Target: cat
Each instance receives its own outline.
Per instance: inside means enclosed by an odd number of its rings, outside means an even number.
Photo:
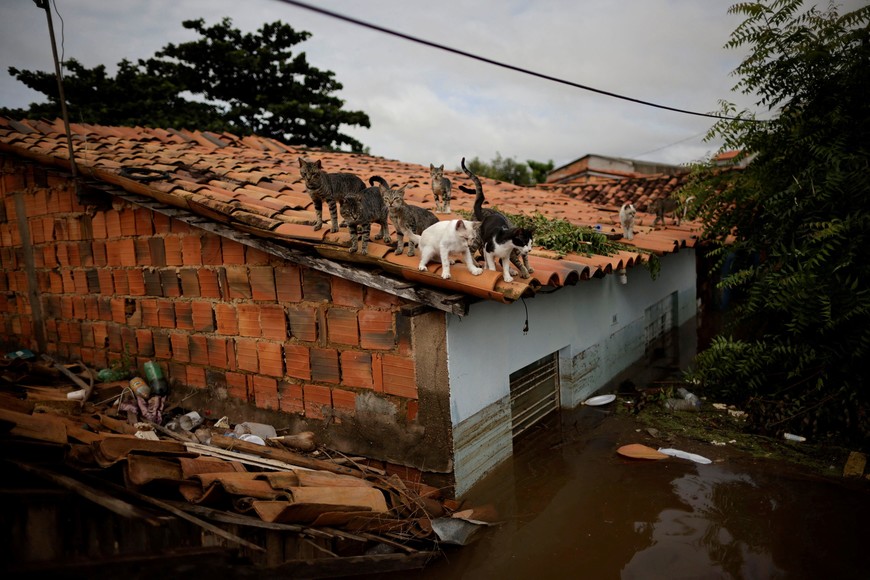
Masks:
[[[488,269],[495,270],[496,258],[502,262],[503,277],[506,282],[512,282],[514,273],[510,267],[510,262],[516,266],[522,278],[529,278],[534,271],[528,264],[528,254],[531,249],[534,230],[527,228],[515,227],[505,215],[493,209],[481,207],[486,201],[479,178],[466,167],[463,156],[461,163],[462,170],[471,178],[475,185],[475,189],[459,186],[462,191],[476,195],[474,206],[474,217],[480,224],[480,233],[481,251]]]
[[[656,217],[653,223],[653,228],[660,223],[666,227],[666,221],[665,217],[667,213],[672,213],[673,217],[674,225],[680,226],[680,214],[679,216],[680,203],[678,199],[672,198],[660,198],[653,201],[650,205],[650,213],[654,213]]]
[[[388,210],[381,193],[381,187],[390,186],[382,177],[374,176],[368,180],[371,186],[359,192],[347,192],[340,207],[341,216],[346,221],[351,233],[351,240],[350,253],[355,253],[361,245],[361,254],[366,255],[371,231],[371,223],[379,223],[381,232],[370,239],[382,239],[387,244],[391,243],[388,226]],[[375,186],[375,183],[383,184]]]
[[[471,274],[476,276],[482,274],[483,269],[477,266],[472,257],[468,244],[475,239],[477,224],[471,221],[459,219],[457,220],[440,221],[428,227],[420,235],[412,234],[410,236],[414,243],[420,247],[420,262],[418,267],[419,271],[426,271],[426,266],[436,255],[440,256],[442,271],[441,278],[446,279],[451,279],[450,266],[450,254],[461,254],[464,262]]]
[[[625,203],[620,207],[619,216],[625,239],[632,240],[634,235],[634,229],[636,213],[636,209],[630,201]]]
[[[323,200],[327,202],[331,218],[331,226],[330,230],[333,234],[339,230],[337,204],[341,203],[348,193],[356,193],[366,189],[365,183],[356,175],[349,173],[329,173],[323,170],[321,160],[312,162],[299,157],[298,159],[301,176],[305,184],[307,192],[313,201],[316,214],[316,221],[313,229],[316,231],[320,230],[323,224],[322,213]]]
[[[451,181],[443,176],[444,166],[443,164],[437,167],[430,163],[430,173],[432,190],[435,198],[436,206],[435,213],[451,213],[450,205],[451,195]]]
[[[421,234],[428,227],[438,222],[438,218],[430,211],[421,207],[407,204],[404,200],[404,191],[409,185],[405,185],[398,189],[394,189],[387,186],[381,185],[380,190],[389,211],[389,216],[396,230],[397,244],[396,255],[402,255],[406,237],[408,248],[407,255],[411,257],[415,256],[415,244],[410,234]]]

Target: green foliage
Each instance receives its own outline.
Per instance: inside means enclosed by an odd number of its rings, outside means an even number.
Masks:
[[[230,19],[226,18],[208,28],[202,19],[186,21],[181,25],[200,34],[199,40],[178,44],[168,44],[151,58],[133,63],[122,60],[116,77],[109,76],[102,64],[90,70],[74,60],[66,61],[65,90],[72,120],[96,124],[182,128],[230,132],[241,135],[257,134],[297,145],[332,148],[348,147],[354,151],[362,151],[363,144],[339,131],[342,125],[369,127],[371,122],[365,112],[344,110],[344,102],[333,95],[342,88],[331,71],[322,71],[308,64],[304,51],[294,54],[292,48],[312,36],[307,31],[298,32],[282,22],[264,24],[255,35],[232,28]],[[53,117],[61,115],[54,73],[23,71],[10,67],[9,73],[29,87],[46,95],[49,103],[31,105],[30,109],[1,109],[0,113],[13,117]]]
[[[611,241],[604,235],[588,227],[577,226],[564,219],[551,219],[538,212],[531,216],[519,214],[506,214],[511,220],[515,226],[534,229],[534,244],[546,249],[558,252],[563,255],[569,253],[610,255],[616,252],[619,246]]]
[[[724,138],[724,149],[739,149],[754,157],[746,169],[724,173],[709,166],[697,168],[691,187],[708,239],[732,242],[717,251],[720,266],[730,252],[737,256],[736,265],[720,283],[742,296],[735,313],[741,337],[722,337],[697,359],[691,376],[712,389],[748,406],[753,426],[764,432],[796,431],[810,436],[838,436],[866,445],[870,431],[866,360],[870,352],[870,266],[866,254],[870,241],[870,170],[870,7],[839,16],[834,7],[825,12],[804,8],[799,0],[770,0],[735,5],[731,11],[747,17],[732,35],[728,48],[750,47],[750,53],[734,73],[740,77],[735,89],[757,96],[759,105],[771,108],[776,117],[764,122],[720,121],[710,133]],[[723,102],[723,113],[735,114],[734,106]]]
[[[474,174],[511,183],[517,185],[531,185],[545,181],[548,173],[555,167],[552,160],[545,163],[530,160],[525,164],[519,162],[512,158],[504,158],[497,152],[495,158],[489,163],[482,161],[476,156],[465,164]]]

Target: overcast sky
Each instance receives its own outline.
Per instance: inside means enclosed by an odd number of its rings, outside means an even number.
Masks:
[[[362,110],[371,117],[371,129],[343,128],[377,155],[408,162],[457,168],[461,157],[490,160],[497,154],[519,160],[554,161],[557,167],[589,153],[678,164],[695,161],[715,153],[719,144],[702,141],[713,120],[642,106],[514,72],[380,33],[275,0],[53,0],[59,14],[52,14],[59,50],[62,30],[64,58],[75,58],[89,68],[104,63],[113,74],[120,59],[148,58],[167,44],[195,40],[196,34],[181,27],[182,20],[203,18],[209,26],[228,16],[241,31],[254,32],[265,23],[280,20],[313,36],[297,46],[317,68],[333,71],[344,88],[338,94],[350,110]],[[756,111],[753,99],[731,91],[737,79],[730,75],[744,55],[723,46],[742,18],[727,13],[732,0],[495,0],[422,2],[411,0],[307,0],[323,8],[456,49],[595,88],[677,108],[701,112],[717,112],[720,98]],[[7,68],[53,71],[45,12],[29,0],[0,0],[0,106],[23,107],[46,99],[9,76]]]

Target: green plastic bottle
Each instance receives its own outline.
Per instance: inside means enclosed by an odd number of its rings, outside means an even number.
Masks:
[[[144,364],[144,372],[149,384],[151,388],[151,394],[154,396],[163,396],[167,395],[169,391],[169,387],[168,383],[164,377],[162,370],[158,363],[153,361],[149,361]]]

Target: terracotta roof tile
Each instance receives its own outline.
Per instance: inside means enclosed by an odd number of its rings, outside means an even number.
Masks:
[[[343,262],[355,268],[378,268],[414,284],[505,303],[536,292],[541,286],[560,287],[636,265],[648,259],[642,252],[622,251],[610,256],[569,254],[564,256],[538,248],[529,259],[535,271],[532,278],[505,283],[499,270],[472,277],[461,262],[453,266],[451,280],[441,279],[440,264],[430,263],[426,272],[417,271],[418,257],[396,256],[388,245],[370,241],[367,256],[348,253],[349,235],[346,230],[331,235],[326,227],[313,231],[314,208],[300,177],[297,158],[320,159],[329,172],[353,172],[365,180],[377,174],[395,185],[409,184],[406,194],[407,203],[434,208],[427,167],[367,155],[293,147],[268,138],[172,129],[109,127],[75,123],[70,126],[77,149],[77,166],[84,177],[177,208],[187,210],[229,227],[266,240],[288,242],[295,248],[307,248],[312,255]],[[549,185],[526,188],[481,177],[489,206],[511,213],[540,213],[595,228],[617,239],[622,234],[618,221],[618,207],[630,199],[642,210],[656,197],[669,195],[684,183],[685,176],[658,175],[599,183]],[[0,117],[0,151],[63,168],[70,166],[62,122],[16,120]],[[699,231],[696,223],[652,229],[654,216],[640,212],[634,240],[625,244],[662,254],[694,246]],[[474,196],[461,192],[457,185],[472,185],[460,171],[447,170],[444,175],[453,181],[452,210],[472,210]],[[440,219],[455,219],[455,215],[439,215]]]

